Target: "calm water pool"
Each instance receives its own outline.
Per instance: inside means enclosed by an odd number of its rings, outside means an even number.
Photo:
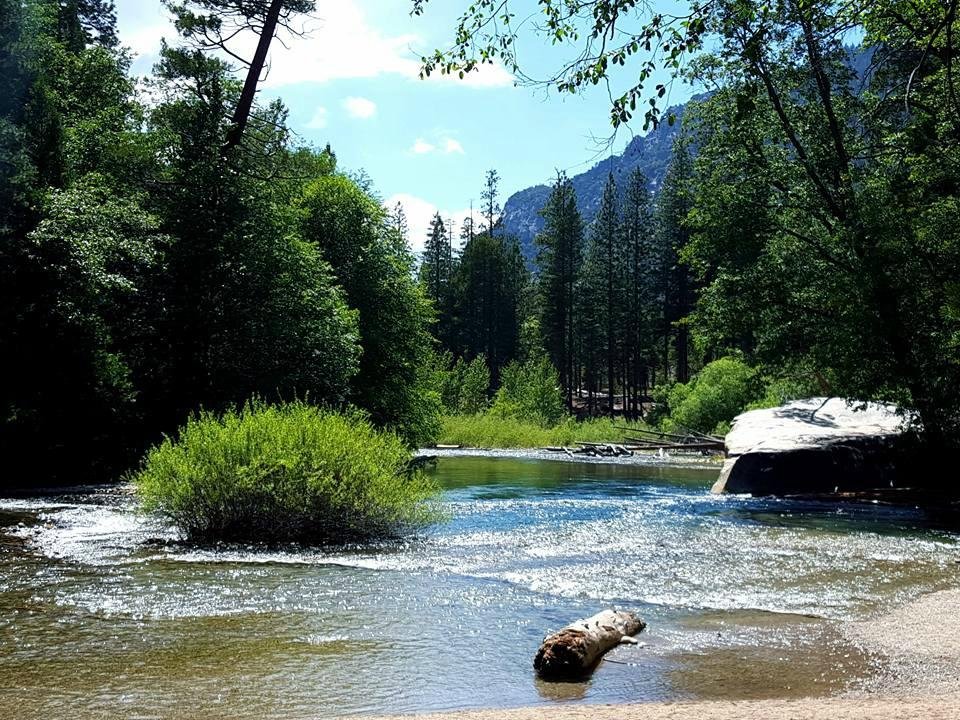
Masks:
[[[608,702],[690,698],[731,698],[823,694],[856,687],[877,662],[843,638],[842,623],[956,581],[957,536],[942,522],[914,509],[710,496],[715,471],[488,458],[443,458],[435,471],[443,485],[451,521],[412,541],[359,548],[266,550],[244,547],[199,551],[180,546],[169,527],[137,514],[128,488],[116,487],[0,500],[0,714],[0,718],[64,717],[298,718],[563,702]],[[651,625],[642,647],[618,647],[586,683],[547,684],[535,680],[530,662],[545,632],[611,605],[637,609]]]

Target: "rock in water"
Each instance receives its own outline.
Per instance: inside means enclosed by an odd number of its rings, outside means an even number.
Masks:
[[[894,485],[902,454],[897,442],[903,434],[904,418],[894,406],[845,400],[840,398],[812,398],[792,402],[780,407],[750,411],[737,416],[726,438],[727,458],[719,478],[711,490],[716,493],[746,493],[758,495],[815,494],[888,488]]]
[[[549,679],[565,679],[579,677],[589,673],[595,666],[603,654],[613,647],[640,632],[646,627],[646,623],[630,611],[606,610],[589,618],[577,621],[545,638],[534,659],[534,667],[540,676]]]

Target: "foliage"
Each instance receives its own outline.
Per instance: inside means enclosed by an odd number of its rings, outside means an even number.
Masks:
[[[555,71],[539,81],[525,80],[562,93],[576,93],[602,83],[611,94],[611,121],[615,127],[630,121],[639,104],[648,96],[649,106],[645,113],[645,125],[657,123],[661,117],[657,101],[668,93],[666,79],[647,89],[652,79],[665,76],[670,79],[679,77],[686,56],[703,46],[712,12],[733,14],[745,3],[692,2],[685,13],[663,13],[654,4],[620,0],[594,0],[590,2],[572,2],[568,0],[539,0],[536,11],[522,12],[519,21],[508,2],[482,0],[468,4],[457,22],[452,45],[422,58],[421,76],[429,76],[435,72],[462,77],[484,65],[500,61],[521,79],[529,77],[520,65],[516,49],[522,30],[528,29],[552,45],[571,50]],[[622,94],[616,94],[611,71],[630,62],[635,80]],[[414,14],[423,14],[430,0],[412,0]]]
[[[705,433],[718,432],[722,433],[735,416],[744,410],[761,396],[763,389],[758,371],[735,357],[724,357],[707,364],[689,383],[675,383],[659,396],[661,401],[669,415],[662,420],[661,425],[667,432],[691,430]]]
[[[527,282],[527,272],[515,239],[484,231],[467,240],[454,273],[453,286],[457,331],[457,349],[468,358],[483,354],[496,382],[502,368],[518,355],[521,319],[519,315],[520,301]]]
[[[605,378],[608,397],[607,411],[612,417],[621,337],[627,302],[622,252],[626,246],[622,241],[618,191],[612,174],[610,174],[604,189],[599,210],[590,232],[578,284],[578,329],[582,347],[583,374],[591,405]]]
[[[430,229],[425,243],[418,274],[426,296],[432,301],[436,315],[434,327],[436,338],[448,348],[456,344],[454,325],[454,307],[453,276],[456,265],[452,247],[452,228],[447,228],[437,212],[431,222]]]
[[[448,415],[443,418],[443,424],[438,443],[491,448],[535,448],[553,446],[574,446],[576,442],[606,442],[617,441],[630,434],[630,429],[647,429],[646,424],[633,421],[613,420],[608,417],[594,418],[579,423],[569,416],[550,428],[521,418],[497,415],[488,412],[475,415]]]
[[[949,316],[950,286],[960,265],[960,251],[954,215],[960,153],[956,102],[950,91],[948,43],[957,21],[945,7],[930,7],[929,25],[898,18],[902,3],[881,2],[859,20],[887,45],[873,54],[868,74],[859,80],[852,77],[857,61],[846,47],[848,12],[840,4],[805,4],[795,12],[772,6],[717,19],[716,31],[725,44],[694,70],[722,86],[699,110],[697,188],[691,223],[695,235],[686,255],[708,283],[695,320],[716,346],[744,346],[769,366],[801,362],[833,377],[829,394],[892,402],[915,411],[927,441],[939,446],[952,441],[960,427],[960,367],[952,340],[958,324]],[[762,27],[763,41],[742,42]]]
[[[408,469],[410,453],[398,436],[378,431],[360,414],[342,415],[299,402],[271,406],[255,400],[236,411],[230,410],[219,416],[205,411],[190,418],[175,439],[167,438],[151,450],[133,479],[146,509],[168,517],[188,539],[196,541],[282,541],[341,542],[394,536],[432,522],[436,516],[429,502],[437,490],[424,474]]]
[[[509,417],[546,427],[556,426],[564,417],[563,399],[556,370],[546,358],[539,358],[520,363],[515,361],[505,367],[501,375],[501,384],[495,396],[490,412],[495,417]]]
[[[663,324],[661,332],[671,340],[675,354],[675,379],[683,384],[689,380],[690,364],[690,340],[687,319],[694,307],[694,293],[688,265],[680,259],[689,243],[690,234],[687,224],[687,218],[692,208],[691,186],[693,173],[692,157],[689,150],[689,139],[681,134],[674,143],[672,159],[656,201],[655,212],[657,266],[660,274],[655,280],[656,293],[662,298],[663,307],[659,314]],[[669,357],[663,357],[665,371],[669,364]]]
[[[250,130],[274,149],[271,153],[236,153],[232,159],[234,172],[224,173],[220,150],[226,130],[225,120],[237,89],[221,62],[187,50],[167,48],[163,53],[158,78],[168,95],[151,113],[151,128],[159,143],[159,156],[173,159],[157,171],[165,180],[152,195],[171,242],[166,254],[166,272],[159,280],[158,326],[166,344],[153,355],[159,364],[144,376],[145,391],[164,427],[177,422],[196,407],[224,408],[257,393],[268,398],[307,395],[317,402],[339,403],[347,399],[350,378],[356,374],[360,355],[358,321],[322,253],[301,237],[295,202],[299,184],[269,180],[271,174],[284,172],[290,160],[284,149],[283,110],[277,106],[256,110]],[[188,89],[194,86],[205,88],[199,96]]]
[[[301,201],[302,231],[305,238],[314,244],[333,267],[339,284],[344,288],[349,305],[359,312],[360,343],[363,349],[358,372],[351,384],[350,400],[368,411],[375,423],[394,429],[412,445],[430,443],[438,430],[440,399],[432,389],[430,374],[430,305],[420,285],[413,280],[412,268],[413,260],[402,241],[386,222],[385,213],[378,203],[348,178],[339,174],[317,179],[307,187]]]
[[[448,352],[442,360],[441,375],[441,396],[445,413],[453,415],[467,415],[481,413],[489,404],[489,396],[491,377],[484,356],[480,355],[467,363],[460,357],[451,365],[451,357]]]
[[[258,33],[270,3],[193,2],[172,7],[188,44],[164,46],[144,103],[128,74],[128,55],[116,49],[112,3],[102,0],[3,2],[0,6],[0,298],[0,344],[11,365],[0,388],[0,447],[11,466],[32,468],[31,476],[10,475],[11,483],[109,479],[126,466],[158,434],[173,429],[195,408],[223,409],[257,394],[269,399],[298,396],[333,405],[350,401],[368,408],[375,422],[398,428],[412,443],[431,438],[438,428],[439,396],[430,389],[428,305],[411,279],[412,262],[396,231],[382,230],[377,203],[367,197],[361,207],[372,210],[336,227],[348,254],[362,248],[356,261],[333,268],[313,238],[303,238],[305,185],[337,173],[333,152],[292,147],[282,104],[250,105],[239,119],[241,87],[226,64],[204,52],[226,24],[251,22]],[[311,3],[283,0],[281,26]]]
[[[536,238],[538,249],[537,263],[539,267],[538,288],[540,312],[540,326],[549,358],[559,372],[561,385],[566,391],[567,412],[572,411],[575,379],[579,372],[575,361],[576,347],[575,335],[576,319],[576,288],[583,252],[583,225],[577,206],[576,194],[567,178],[561,173],[555,182],[548,201],[542,211],[545,221],[544,231]]]

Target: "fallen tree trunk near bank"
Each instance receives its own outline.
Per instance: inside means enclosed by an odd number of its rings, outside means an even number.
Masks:
[[[635,642],[632,637],[647,627],[645,622],[629,611],[607,610],[588,618],[576,621],[545,638],[534,659],[534,667],[540,676],[549,679],[559,679],[583,676],[593,669],[604,653],[622,642]]]

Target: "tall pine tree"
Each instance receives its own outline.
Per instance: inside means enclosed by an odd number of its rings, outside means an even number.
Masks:
[[[575,304],[577,279],[583,256],[583,222],[577,206],[576,194],[572,184],[565,174],[559,173],[547,203],[542,212],[545,222],[544,229],[536,238],[538,249],[537,263],[539,271],[540,324],[549,357],[558,371],[565,391],[567,408],[573,411],[573,394],[579,372],[577,365],[576,309]]]
[[[618,192],[612,172],[606,181],[597,215],[591,227],[581,283],[583,316],[581,324],[586,342],[585,356],[592,359],[586,369],[590,375],[588,389],[598,386],[597,378],[604,370],[607,389],[607,413],[613,416],[621,345],[621,328],[625,319],[626,302],[621,252]]]
[[[686,136],[681,135],[674,143],[672,159],[657,200],[657,229],[663,254],[664,337],[664,372],[669,366],[669,339],[673,340],[675,378],[677,382],[685,383],[689,381],[690,362],[689,353],[689,331],[685,320],[693,309],[694,297],[689,269],[680,259],[682,251],[689,242],[690,234],[685,222],[692,207],[690,185],[693,175],[693,163]]]
[[[652,381],[652,371],[656,363],[656,335],[661,324],[662,302],[658,289],[658,281],[663,255],[658,251],[651,213],[651,198],[646,177],[638,167],[629,176],[624,195],[621,230],[625,254],[625,277],[626,311],[623,331],[625,394],[624,413],[638,419],[642,414],[642,403]]]
[[[425,243],[419,275],[425,294],[433,303],[436,316],[435,335],[445,348],[452,349],[455,343],[455,339],[452,280],[454,271],[454,258],[451,237],[452,227],[449,229],[437,212],[432,220]]]

